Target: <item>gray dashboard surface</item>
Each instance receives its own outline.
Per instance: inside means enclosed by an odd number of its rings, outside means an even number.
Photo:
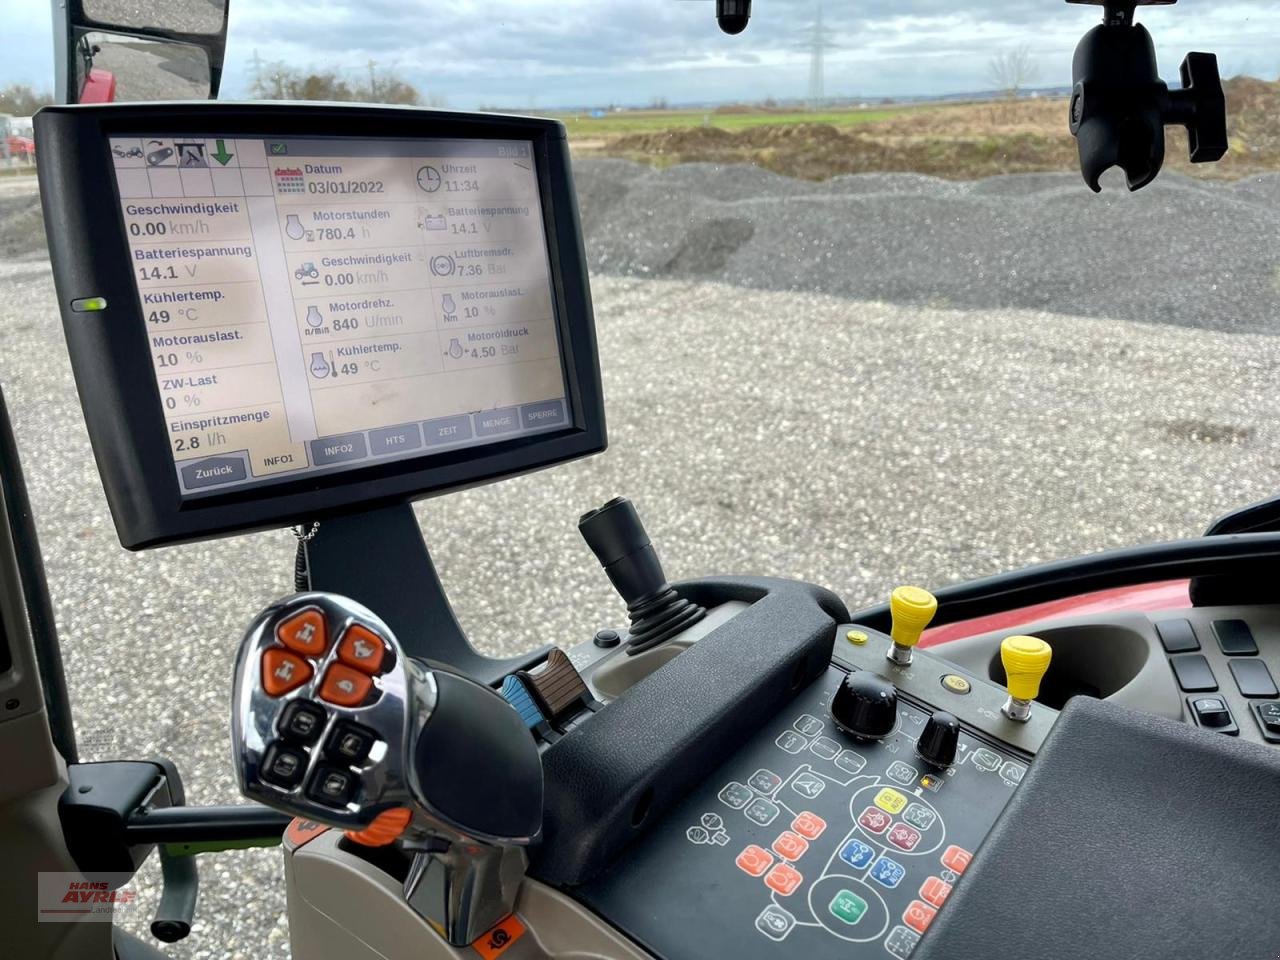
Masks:
[[[1280,752],[1080,696],[1068,703],[1030,770],[958,886],[913,954],[912,960],[969,960],[992,957],[1110,960],[1274,957],[1280,944],[1280,910],[1275,909],[1280,872]]]

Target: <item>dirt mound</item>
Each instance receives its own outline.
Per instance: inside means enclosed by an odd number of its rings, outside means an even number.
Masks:
[[[636,153],[663,156],[696,154],[702,152],[730,149],[734,146],[735,135],[717,127],[703,126],[676,129],[651,133],[640,133],[624,135],[612,141],[612,151],[624,154]]]

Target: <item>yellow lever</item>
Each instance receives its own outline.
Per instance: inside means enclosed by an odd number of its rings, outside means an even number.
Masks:
[[[1002,663],[1006,674],[1009,697],[1002,709],[1006,716],[1013,720],[1026,721],[1030,715],[1031,703],[1038,695],[1041,682],[1049,667],[1052,657],[1052,650],[1049,644],[1041,639],[1029,636],[1010,636],[1002,641],[1000,649]]]
[[[896,664],[904,666],[912,663],[912,651],[925,629],[932,620],[937,610],[937,599],[929,592],[917,586],[899,586],[891,593],[890,606],[892,620],[891,635],[892,643],[887,654],[887,658]]]

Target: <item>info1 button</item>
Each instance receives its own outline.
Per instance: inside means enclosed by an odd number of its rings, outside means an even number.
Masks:
[[[538,430],[563,425],[566,420],[564,400],[557,399],[522,405],[520,409],[521,424],[524,430]]]

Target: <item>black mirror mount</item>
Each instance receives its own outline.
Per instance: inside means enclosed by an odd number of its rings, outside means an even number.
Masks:
[[[1124,170],[1130,191],[1135,191],[1155,180],[1165,159],[1165,125],[1185,125],[1190,137],[1190,160],[1194,163],[1216,162],[1228,151],[1225,97],[1215,54],[1190,52],[1181,66],[1182,89],[1170,90],[1158,75],[1154,43],[1147,29],[1133,20],[1136,6],[1173,4],[1177,0],[1066,0],[1074,3],[1104,6],[1103,22],[1083,37],[1073,58],[1073,89],[1070,106],[1070,128],[1078,143],[1082,174],[1090,189],[1100,193],[1100,175],[1115,165]]]

